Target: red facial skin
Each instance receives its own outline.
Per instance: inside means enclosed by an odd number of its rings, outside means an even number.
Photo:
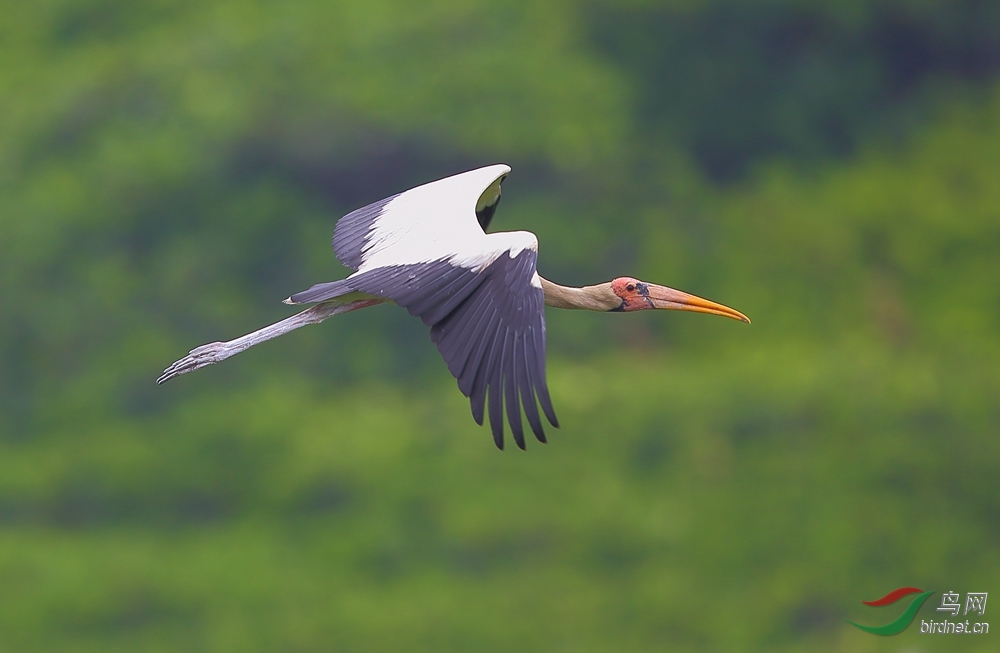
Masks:
[[[649,297],[649,285],[630,277],[620,277],[615,279],[611,282],[612,290],[616,295],[622,299],[622,305],[616,310],[627,312],[655,308]]]

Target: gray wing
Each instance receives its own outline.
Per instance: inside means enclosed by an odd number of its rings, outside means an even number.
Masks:
[[[355,271],[360,267],[363,261],[363,248],[369,235],[372,231],[375,220],[383,213],[387,204],[400,195],[397,194],[356,210],[340,218],[336,224],[332,241],[332,245],[336,255],[343,265]]]
[[[496,445],[503,449],[504,405],[515,441],[520,448],[525,448],[521,414],[522,406],[532,431],[540,442],[546,441],[536,402],[536,397],[550,423],[558,427],[546,383],[544,300],[542,288],[532,285],[538,253],[528,248],[512,257],[505,253],[479,271],[441,261],[387,267],[360,273],[350,278],[352,289],[393,300],[431,327],[431,337],[455,378],[462,393],[469,398],[474,420],[483,425],[487,394],[489,398],[489,421]]]

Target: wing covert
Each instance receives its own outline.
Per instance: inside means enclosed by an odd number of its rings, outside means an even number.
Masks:
[[[484,237],[484,225],[488,223],[499,200],[499,186],[511,169],[506,165],[498,164],[477,169],[425,184],[358,209],[344,216],[336,223],[332,244],[338,259],[346,266],[356,271],[402,264],[426,262],[445,258],[450,254],[464,249],[467,243]]]

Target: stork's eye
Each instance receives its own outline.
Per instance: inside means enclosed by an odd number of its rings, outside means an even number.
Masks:
[[[626,287],[627,291],[632,292],[636,290],[636,285],[632,283],[628,283]]]

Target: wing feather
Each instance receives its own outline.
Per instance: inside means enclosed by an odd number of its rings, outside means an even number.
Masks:
[[[523,450],[526,448],[521,417],[521,409],[517,386],[517,366],[520,353],[519,346],[521,335],[516,333],[512,334],[508,330],[508,338],[509,346],[505,346],[505,360],[507,364],[504,372],[505,394],[506,398],[507,418],[511,427],[512,435],[518,447]]]
[[[363,263],[363,247],[372,229],[374,222],[385,210],[387,205],[401,194],[397,194],[356,210],[342,217],[336,224],[332,241],[332,245],[338,259],[346,266],[356,271]]]
[[[518,232],[487,235],[483,232],[499,199],[499,185],[510,169],[498,164],[427,184],[362,208],[343,217],[336,226],[332,244],[339,259],[356,273],[341,281],[317,285],[290,298],[294,301],[318,301],[355,291],[394,301],[431,327],[431,337],[470,404],[473,417],[482,426],[487,411],[495,444],[502,449],[505,415],[518,448],[526,448],[521,411],[539,442],[546,442],[539,407],[553,427],[558,425],[546,384],[544,295],[536,280],[537,242],[532,234]]]
[[[486,398],[494,355],[497,349],[496,344],[499,337],[501,325],[498,315],[498,311],[493,311],[488,329],[483,335],[482,348],[477,349],[472,368],[475,378],[469,397],[471,409],[474,417],[479,424],[483,423]],[[502,440],[497,446],[502,448]]]
[[[533,377],[538,398],[544,413],[551,424],[558,428],[559,424],[552,405],[550,396],[545,381],[546,377],[545,364],[546,351],[545,342],[545,327],[543,322],[539,325],[533,325],[530,330],[533,337],[534,355],[532,362],[535,368]]]
[[[445,328],[431,331],[432,340],[438,347],[449,366],[449,370],[458,381],[460,389],[467,397],[471,391],[472,375],[465,372],[474,366],[470,364],[474,347],[484,340],[479,336],[487,327],[487,321],[492,314],[488,296],[484,295],[468,299],[470,306],[454,319],[445,323]]]
[[[502,403],[503,387],[502,383],[505,348],[504,347],[509,331],[504,326],[496,335],[490,356],[490,361],[487,374],[489,401],[489,416],[491,429],[495,443],[498,448],[503,449],[504,443],[503,435],[504,431],[503,408]]]
[[[530,370],[532,365],[531,359],[532,353],[532,340],[525,334],[522,339],[522,346],[521,350],[522,358],[522,367],[518,379],[521,400],[523,405],[525,414],[536,438],[543,443],[547,442],[539,414],[533,389],[533,383]]]
[[[418,263],[445,259],[450,254],[463,251],[466,245],[486,237],[475,210],[481,201],[494,200],[491,205],[494,210],[499,197],[499,185],[511,169],[506,165],[498,164],[462,173],[422,185],[358,209],[342,217],[336,224],[332,244],[337,257],[345,266],[357,271],[402,264]]]

